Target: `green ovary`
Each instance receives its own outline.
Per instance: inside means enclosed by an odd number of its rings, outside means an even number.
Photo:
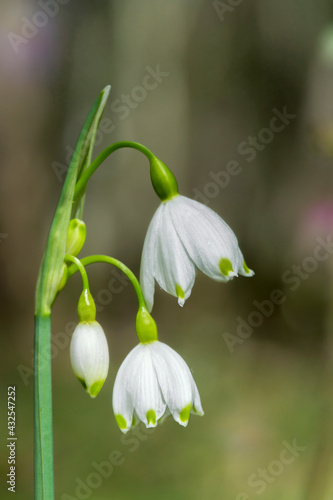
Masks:
[[[224,276],[228,276],[233,270],[232,264],[230,260],[226,258],[221,258],[219,264],[219,268],[221,272]]]

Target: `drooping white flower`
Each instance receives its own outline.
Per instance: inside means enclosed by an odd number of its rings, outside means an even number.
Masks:
[[[239,274],[249,277],[255,274],[246,265],[235,234],[219,215],[209,208],[198,202],[177,194],[171,198],[161,203],[154,215],[148,229],[143,248],[140,274],[141,284],[148,310],[152,310],[154,299],[155,279],[162,289],[178,298],[178,303],[182,306],[190,295],[194,282],[197,268],[216,281],[228,281]]]
[[[167,345],[159,341],[147,343],[140,343],[130,352],[123,362],[119,370],[115,381],[113,393],[113,409],[119,428],[125,433],[140,420],[148,427],[155,427],[160,419],[170,414],[181,426],[187,426],[190,413],[203,415],[199,393],[190,370],[183,358]]]
[[[109,365],[109,355],[108,346],[104,331],[97,321],[91,321],[89,322],[80,322],[75,329],[72,338],[70,348],[70,357],[73,370],[76,376],[91,397],[96,397],[103,385],[108,373]]]

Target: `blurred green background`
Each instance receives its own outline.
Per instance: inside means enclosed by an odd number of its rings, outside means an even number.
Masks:
[[[333,495],[332,371],[333,351],[333,263],[331,239],[333,224],[333,8],[330,0],[174,1],[15,1],[3,0],[0,5],[0,128],[1,408],[1,498],[11,498],[7,489],[6,406],[8,385],[16,384],[17,440],[17,500],[33,499],[33,388],[32,377],[34,288],[49,229],[71,152],[87,113],[103,86],[113,85],[95,153],[118,140],[135,140],[147,146],[175,172],[182,194],[199,199],[218,212],[236,232],[248,265],[257,272],[253,279],[239,278],[222,285],[199,274],[190,299],[182,310],[175,299],[157,290],[154,311],[161,339],[182,355],[194,373],[205,411],[204,418],[192,417],[186,431],[169,418],[160,428],[147,433],[142,426],[137,434],[123,438],[113,418],[111,399],[114,377],[123,359],[137,342],[134,328],[136,300],[133,290],[107,267],[96,266],[89,269],[92,290],[99,308],[98,319],[107,333],[111,360],[110,374],[97,400],[89,400],[70,369],[69,340],[75,323],[80,280],[77,276],[68,283],[53,310],[53,396],[56,499],[172,499],[293,500],[330,500]],[[82,256],[102,252],[123,260],[138,276],[145,231],[159,203],[150,185],[147,160],[136,151],[122,150],[109,157],[89,184],[85,213],[88,235]],[[273,304],[274,290],[280,290],[280,300]],[[110,289],[111,278],[117,287]]]

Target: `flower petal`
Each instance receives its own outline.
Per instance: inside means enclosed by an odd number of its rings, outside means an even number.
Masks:
[[[171,414],[167,406],[165,412],[163,415],[158,421],[158,425],[160,425],[164,422],[167,417],[171,415]]]
[[[152,357],[161,391],[168,408],[174,419],[182,426],[186,426],[188,422],[188,417],[193,403],[191,373],[187,365],[180,355],[178,355],[175,351],[165,344],[161,342],[156,342],[151,345],[152,353]]]
[[[192,387],[192,391],[193,405],[191,411],[191,413],[193,413],[197,415],[202,416],[204,415],[204,412],[201,403],[200,395],[193,377],[193,375],[191,381]]]
[[[229,226],[211,209],[200,203],[183,196],[180,196],[170,200],[170,212],[173,223],[178,235],[195,265],[205,274],[218,281],[228,281],[234,277],[242,267],[243,263],[243,258],[239,248],[237,238]]]
[[[183,306],[186,299],[190,296],[192,288],[194,284],[196,271],[195,267],[179,237],[174,227],[171,216],[170,209],[170,201],[164,204],[165,206],[161,216],[161,220],[156,243],[156,256],[154,274],[156,280],[163,290],[178,298],[179,305]]]
[[[164,209],[164,204],[161,204],[155,213],[149,225],[145,239],[142,253],[140,273],[140,282],[148,311],[151,312],[154,301],[154,290],[155,286],[154,281],[154,268],[156,249],[156,244],[162,213]]]
[[[118,424],[122,432],[126,433],[131,427],[133,423],[134,400],[133,396],[136,390],[137,374],[140,369],[143,356],[143,352],[141,348],[141,344],[139,344],[128,354],[119,369],[114,383],[112,404],[114,413]]]
[[[251,277],[255,274],[253,270],[249,269],[245,262],[244,258],[243,261],[243,263],[241,268],[239,269],[239,273],[242,275],[247,277]]]
[[[157,425],[157,421],[162,417],[166,409],[166,405],[162,397],[151,355],[151,348],[153,343],[149,344],[141,344],[142,355],[140,367],[136,376],[137,381],[136,386],[136,391],[134,395],[134,405],[135,411],[139,419],[148,427],[154,427]]]

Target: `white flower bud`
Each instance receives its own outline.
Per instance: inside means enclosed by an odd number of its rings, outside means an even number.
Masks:
[[[70,357],[73,370],[76,376],[91,397],[96,397],[103,385],[108,373],[109,365],[109,354],[107,341],[102,327],[95,321],[89,322],[80,322],[75,329],[72,338],[70,348]]]

